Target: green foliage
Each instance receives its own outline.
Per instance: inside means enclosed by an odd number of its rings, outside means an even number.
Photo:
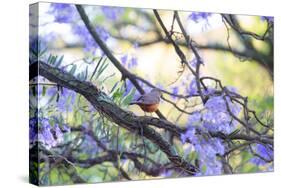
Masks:
[[[98,80],[99,78],[108,66],[109,64],[106,62],[107,58],[101,58],[98,62],[97,66],[96,66],[91,78],[91,80],[94,79],[94,80]]]
[[[59,57],[58,55],[54,55],[50,54],[47,60],[47,63],[54,66],[55,67],[59,67],[61,64],[63,60],[64,56],[64,55]]]
[[[130,90],[128,94],[124,97],[123,98],[121,101],[121,104],[125,106],[128,106],[132,100],[135,95],[136,89],[134,88]]]
[[[44,46],[43,42],[40,40],[35,39],[33,46],[30,46],[30,49],[29,47],[31,54],[29,55],[35,59],[39,59],[46,53],[48,49],[47,46]]]

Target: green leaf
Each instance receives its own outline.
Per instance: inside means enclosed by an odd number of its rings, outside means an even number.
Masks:
[[[114,102],[117,98],[118,99],[122,97],[122,94],[119,87],[113,94],[113,97],[112,95]]]
[[[46,88],[47,87],[43,86],[42,96],[45,96],[46,92]]]
[[[49,177],[50,175],[49,179],[50,177],[50,181],[51,183],[50,182],[51,185],[57,183],[58,181],[59,173],[58,175],[58,170],[55,168],[54,167],[51,171]]]
[[[38,56],[38,58],[44,55],[47,50],[47,47],[43,49],[44,50],[39,49]]]
[[[97,80],[100,76],[108,66],[110,64],[106,63],[106,59],[105,58],[97,72],[96,77]]]
[[[36,96],[36,86],[32,87],[32,92],[33,96]]]
[[[94,70],[90,79],[92,82],[93,77],[95,76],[96,72],[98,69],[103,58],[101,58],[98,62]]]
[[[56,63],[57,56],[52,56],[50,62],[51,65],[54,65],[55,61]]]
[[[76,77],[80,80],[82,80],[81,75],[79,72]]]
[[[129,104],[132,100],[135,94],[136,90],[134,87],[133,89],[131,89],[129,93],[122,99],[121,104],[125,105],[125,106],[129,105]]]
[[[47,60],[47,62],[49,65],[52,58],[52,55],[50,54]]]
[[[73,75],[74,75],[75,72],[77,68],[77,65],[73,65],[70,71],[68,72]]]
[[[61,56],[57,62],[55,63],[55,67],[59,67],[61,64],[63,60],[64,56],[65,55]]]
[[[228,135],[229,138],[230,136],[230,138],[234,136],[240,132],[240,131],[241,130],[237,129],[235,130]]]
[[[87,65],[85,72],[85,76],[84,80],[87,80],[88,76],[88,67]]]
[[[118,81],[117,81],[112,88],[110,92],[110,96],[114,93],[116,89],[120,82]]]

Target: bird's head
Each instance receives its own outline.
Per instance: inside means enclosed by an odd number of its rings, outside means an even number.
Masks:
[[[162,95],[162,94],[161,90],[157,88],[153,88],[151,91],[151,93],[155,93],[157,96],[161,97]]]

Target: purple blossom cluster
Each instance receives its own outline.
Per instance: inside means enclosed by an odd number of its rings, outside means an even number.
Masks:
[[[88,30],[85,26],[84,24],[75,24],[77,25],[73,25],[72,30],[75,35],[79,36],[81,41],[84,46],[84,50],[91,53],[95,54],[96,50],[100,48],[99,47],[91,35]],[[95,28],[98,33],[100,37],[103,41],[107,41],[108,40],[110,36],[108,32],[103,28],[99,26],[96,26]]]
[[[261,16],[261,20],[264,21],[274,22],[274,17],[270,16]]]
[[[41,85],[39,85],[35,87],[35,93],[37,98],[38,96],[38,102],[40,103],[46,100],[43,99],[49,99],[55,96],[56,100],[54,100],[55,104],[54,104],[60,112],[71,111],[73,110],[75,100],[77,96],[77,93],[74,91],[64,88],[59,91],[57,88],[57,87],[52,86],[48,87]],[[43,83],[45,80],[41,77],[39,77],[39,82],[41,79]],[[32,94],[29,95],[32,96]],[[44,91],[45,89],[45,93]]]
[[[129,58],[127,54],[121,57],[121,63],[125,66],[130,69],[131,68],[133,68],[137,66],[138,64],[138,59],[135,57],[133,57]]]
[[[221,174],[222,172],[222,165],[219,159],[218,160],[218,155],[223,155],[225,151],[225,147],[222,140],[219,138],[214,138],[205,136],[202,136],[202,129],[200,134],[196,134],[198,133],[198,129],[196,127],[192,126],[188,128],[184,135],[183,133],[181,136],[182,143],[185,143],[187,139],[188,139],[190,143],[194,148],[194,149],[198,155],[199,165],[200,169],[200,174],[196,174],[199,175],[214,175]]]
[[[79,15],[74,5],[69,4],[57,3],[52,3],[50,7],[49,14],[53,15],[55,18],[54,22],[62,23],[66,23],[71,24],[73,33],[79,37],[84,47],[84,51],[92,53],[95,54],[97,49],[99,49],[98,45],[96,43],[93,38],[84,24],[79,22],[75,23],[79,17]],[[110,36],[108,32],[102,27],[97,25],[95,28],[96,32],[98,33],[102,40],[106,42]],[[113,13],[109,14],[111,10],[107,10],[107,8],[104,8],[107,13],[106,15],[107,15],[112,18],[117,16],[120,11],[121,13],[121,10],[117,11],[117,8],[113,10],[112,9]]]
[[[257,155],[252,158],[251,158],[250,162],[252,162],[254,164],[259,166],[264,165],[269,161],[272,161],[273,159],[273,149],[266,145],[261,144],[257,144],[253,147],[252,148]]]
[[[202,115],[203,125],[207,130],[217,132],[221,132],[227,134],[229,134],[234,130],[237,123],[231,116],[228,110],[227,105],[229,106],[229,110],[236,116],[240,113],[241,109],[240,105],[235,104],[230,101],[229,97],[225,97],[227,98],[225,100],[223,96],[218,96],[210,98],[206,103],[205,106],[205,111]]]
[[[202,126],[208,131],[215,132],[221,132],[227,134],[231,133],[235,128],[237,124],[237,123],[231,116],[228,110],[227,105],[229,106],[229,110],[236,116],[240,113],[241,109],[242,108],[238,105],[230,101],[229,97],[225,97],[227,98],[225,100],[223,96],[214,96],[209,99],[205,104],[205,106],[204,110],[200,111],[201,112],[198,111],[189,116],[189,120],[188,123],[193,126],[197,125]]]
[[[124,8],[118,7],[114,7],[102,6],[101,9],[106,18],[111,20],[115,21],[121,17],[124,12]]]
[[[44,146],[49,149],[56,146],[59,143],[63,141],[64,133],[70,132],[70,128],[66,125],[59,126],[59,125],[60,124],[56,123],[52,126],[50,123],[50,119],[39,117],[34,117],[29,119],[29,140],[31,145],[37,142],[41,143]]]
[[[131,90],[132,90],[134,86],[130,80],[126,79],[125,83],[126,81],[125,86],[125,91],[123,95],[124,96],[128,95]]]
[[[196,83],[196,79],[195,78],[193,79],[192,80],[190,83],[186,93],[187,93],[192,96],[193,95],[199,94],[198,93],[198,91]]]
[[[72,111],[73,109],[75,100],[77,96],[77,93],[74,91],[64,88],[60,93],[60,96],[58,100],[57,101],[56,105],[59,110],[63,112],[64,111]]]
[[[191,144],[198,155],[198,158],[201,170],[201,174],[197,175],[214,175],[222,173],[222,165],[218,155],[223,155],[225,151],[225,147],[222,140],[220,138],[216,138],[205,135],[210,135],[209,132],[220,132],[225,134],[229,134],[235,130],[237,125],[237,121],[232,118],[231,113],[236,116],[238,116],[242,108],[239,105],[232,102],[229,97],[223,94],[218,96],[214,95],[215,89],[210,87],[203,91],[203,95],[212,95],[206,102],[203,109],[196,111],[188,117],[187,130],[184,134],[181,135],[181,139],[182,143],[186,143],[187,140]],[[195,78],[190,83],[188,90],[188,95],[193,95],[198,94]],[[231,92],[235,92],[236,90],[230,87],[226,88]]]
[[[172,88],[172,92],[174,95],[178,95],[179,91],[179,87],[175,86],[173,87]],[[174,99],[176,99],[176,97],[174,96],[171,97]]]
[[[82,142],[79,147],[83,152],[84,153],[85,153],[91,156],[97,153],[99,148],[97,145],[97,144],[94,139],[90,136],[86,134],[86,136],[85,134]]]
[[[49,13],[53,15],[55,19],[55,22],[62,23],[70,23],[74,21],[78,16],[77,12],[74,6],[70,4],[58,3],[51,3]]]
[[[209,16],[210,17],[212,15],[211,13],[199,12],[194,12],[190,14],[188,18],[192,20],[197,23],[201,20],[207,20]]]

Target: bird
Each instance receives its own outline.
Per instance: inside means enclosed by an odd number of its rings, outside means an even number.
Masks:
[[[137,105],[145,112],[149,112],[151,113],[157,111],[159,106],[160,100],[162,93],[161,95],[161,90],[157,88],[153,88],[149,93],[146,93],[142,95],[134,101],[133,101],[128,105]]]

